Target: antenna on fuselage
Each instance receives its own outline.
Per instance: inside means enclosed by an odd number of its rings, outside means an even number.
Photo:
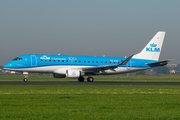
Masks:
[[[57,54],[60,55],[60,54],[61,53]]]

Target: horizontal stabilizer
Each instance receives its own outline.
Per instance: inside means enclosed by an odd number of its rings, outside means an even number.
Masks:
[[[151,65],[160,64],[162,66],[168,64],[168,62],[172,61],[172,59],[168,59],[170,60],[166,60],[157,62],[150,63],[146,63],[146,65]]]

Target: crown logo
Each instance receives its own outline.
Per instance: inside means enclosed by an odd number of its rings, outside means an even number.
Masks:
[[[157,45],[158,44],[153,44],[155,43],[149,45],[152,47],[156,47]]]
[[[42,59],[50,59],[50,57],[44,56],[42,57],[40,58]]]
[[[74,71],[72,75],[76,75]]]

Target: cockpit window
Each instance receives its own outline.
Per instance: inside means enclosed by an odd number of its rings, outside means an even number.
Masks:
[[[23,61],[23,58],[19,58],[20,61]]]
[[[13,60],[18,60],[18,58],[14,58]]]
[[[18,61],[16,60],[23,61],[23,58],[19,58],[17,57],[12,60],[15,60]]]

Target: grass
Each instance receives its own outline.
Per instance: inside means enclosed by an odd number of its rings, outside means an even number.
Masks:
[[[128,78],[126,74],[121,74],[123,75],[118,75],[102,76],[93,76],[96,82],[107,81],[116,81],[135,82],[180,82],[180,75],[136,75],[130,74]],[[46,75],[38,74],[30,74],[28,78],[28,81],[78,81],[77,79],[65,78],[53,78],[53,76],[52,75],[44,74]],[[0,82],[3,81],[23,81],[23,75],[19,74],[0,74]],[[87,80],[87,76],[85,76],[85,83]]]
[[[73,120],[86,119],[101,119],[120,120],[118,119],[132,120],[136,119],[141,120],[150,120],[154,119],[159,120],[176,120],[180,119],[180,86],[115,86],[102,86],[65,86],[61,85],[53,86],[48,85],[44,86],[12,86],[0,85],[0,119],[50,119],[69,119]]]

